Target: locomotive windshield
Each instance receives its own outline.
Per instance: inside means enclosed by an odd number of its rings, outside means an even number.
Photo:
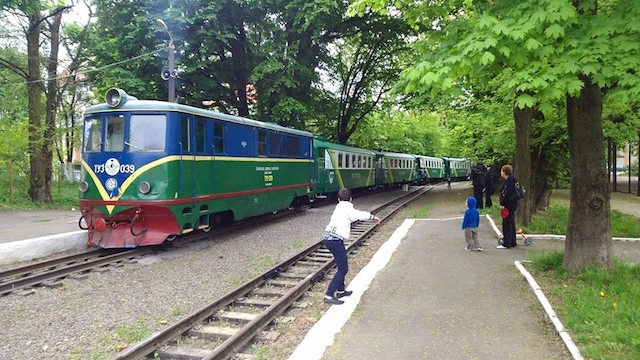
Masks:
[[[127,143],[130,152],[141,151],[165,151],[166,135],[166,116],[161,114],[154,114],[152,115],[132,115],[130,121],[130,126],[129,143]]]
[[[107,117],[107,126],[105,140],[105,146],[104,151],[109,152],[119,152],[123,151],[124,147],[124,115],[111,115]]]
[[[100,117],[94,117],[85,119],[84,138],[84,152],[95,152],[100,151],[101,145],[101,135],[102,121]]]

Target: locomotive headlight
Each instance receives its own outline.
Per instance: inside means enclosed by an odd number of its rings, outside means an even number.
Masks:
[[[88,189],[89,186],[87,182],[85,181],[81,181],[79,184],[79,190],[83,193],[85,193]]]
[[[146,194],[150,192],[151,188],[151,187],[149,183],[145,181],[146,182],[141,182],[139,185],[139,190],[142,194]]]
[[[127,95],[125,91],[121,89],[116,88],[112,88],[106,91],[105,100],[108,106],[114,108],[119,106],[123,104],[127,101]]]

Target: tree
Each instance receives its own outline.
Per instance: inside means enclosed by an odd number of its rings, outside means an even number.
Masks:
[[[447,89],[452,87],[456,79],[465,76],[482,78],[506,70],[511,71],[512,79],[503,85],[517,94],[515,105],[518,109],[537,108],[542,114],[560,99],[566,99],[571,175],[571,206],[565,246],[564,265],[573,273],[589,265],[600,265],[608,268],[612,265],[608,185],[605,172],[601,115],[602,111],[601,90],[612,86],[623,87],[636,94],[640,91],[640,80],[634,75],[640,67],[640,48],[637,44],[640,4],[631,0],[615,1],[558,1],[542,0],[533,2],[503,1],[496,3],[480,3],[476,6],[452,5],[446,1],[417,5],[410,1],[394,2],[412,22],[422,24],[423,28],[432,28],[435,20],[443,30],[432,31],[438,35],[426,37],[433,52],[424,56],[423,60],[409,70],[406,75],[411,81],[407,90],[413,91],[419,88]],[[359,4],[371,4],[377,9],[383,9],[386,1],[365,1]],[[530,114],[522,114],[522,122],[532,118]]]
[[[17,4],[9,3],[2,9],[6,12],[11,14],[18,20],[27,41],[27,70],[9,59],[3,58],[0,62],[16,73],[25,77],[28,89],[29,131],[30,186],[29,195],[34,202],[51,202],[51,189],[52,171],[51,167],[53,139],[53,133],[55,129],[55,112],[57,105],[57,89],[55,79],[58,49],[59,44],[57,36],[60,26],[62,12],[70,7],[65,6],[53,8],[50,12],[46,10],[48,4],[33,0]],[[40,57],[40,37],[44,24],[51,19],[54,19],[50,24],[50,32],[51,36],[48,72],[49,78],[46,88],[41,78]],[[46,122],[42,124],[42,94],[47,91]]]

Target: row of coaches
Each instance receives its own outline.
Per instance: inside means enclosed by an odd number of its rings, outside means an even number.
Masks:
[[[317,170],[317,182],[314,188],[315,194],[333,193],[344,187],[353,189],[392,185],[393,184],[413,184],[422,185],[447,180],[457,180],[469,178],[471,164],[469,160],[460,158],[442,158],[418,155],[376,151],[343,145],[329,142],[316,138],[313,142]]]
[[[179,235],[199,229],[207,230],[214,226],[309,203],[317,196],[337,191],[340,187],[358,188],[413,183],[423,184],[438,179],[467,177],[470,166],[466,160],[371,151],[327,142],[315,138],[312,133],[183,105],[158,101],[139,101],[119,89],[109,89],[105,103],[89,107],[85,112],[80,193],[81,227],[88,230],[89,244],[105,248],[120,248],[160,244]]]

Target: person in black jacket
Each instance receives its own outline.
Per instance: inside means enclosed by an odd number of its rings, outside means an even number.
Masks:
[[[489,166],[486,173],[485,180],[486,187],[485,188],[485,207],[492,207],[492,201],[491,197],[495,191],[495,185],[497,181],[497,175],[491,166]]]
[[[499,199],[501,207],[501,211],[506,208],[508,211],[508,215],[503,218],[502,228],[503,236],[503,243],[497,246],[498,249],[503,249],[517,247],[516,240],[515,213],[518,204],[518,200],[513,198],[516,191],[515,185],[516,181],[512,175],[513,173],[513,169],[511,165],[504,165],[501,169],[501,175],[505,180],[500,190]]]
[[[473,195],[476,199],[477,203],[477,209],[483,209],[483,193],[485,190],[485,176],[486,168],[481,164],[483,163],[479,162],[472,166],[471,173],[471,178],[473,186]]]

